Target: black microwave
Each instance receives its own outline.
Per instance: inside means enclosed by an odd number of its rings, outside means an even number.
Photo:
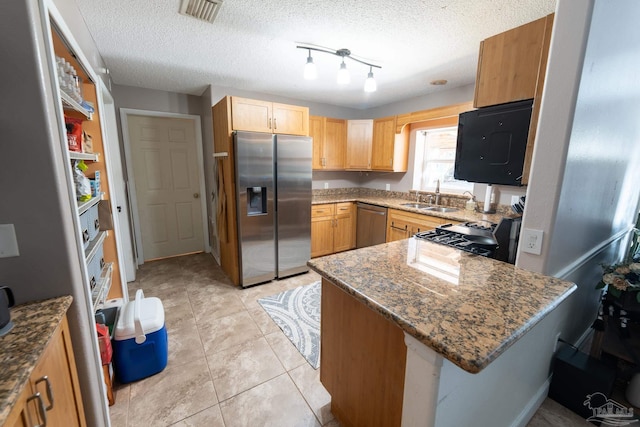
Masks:
[[[454,167],[454,179],[472,182],[517,186],[522,185],[521,181],[531,117],[533,99],[486,107],[460,114],[459,118],[455,162]]]

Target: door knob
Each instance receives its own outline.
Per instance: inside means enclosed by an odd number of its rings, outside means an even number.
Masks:
[[[193,196],[196,200],[197,199],[199,198],[199,193],[194,193]]]

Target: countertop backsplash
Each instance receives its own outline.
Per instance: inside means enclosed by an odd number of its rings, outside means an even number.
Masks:
[[[415,190],[411,190],[407,192],[391,191],[358,187],[351,187],[347,188],[319,189],[312,190],[313,197],[347,196],[358,197],[392,198],[390,199],[405,199],[411,201],[416,201],[417,195]],[[444,193],[440,192],[440,205],[458,208],[465,209],[465,205],[469,198],[467,195]],[[495,206],[496,214],[512,216],[513,212],[510,205],[499,205]],[[433,196],[433,200],[435,200],[435,192],[419,191],[420,197],[420,201],[427,203],[429,195]],[[477,200],[477,212],[482,212],[484,203]]]

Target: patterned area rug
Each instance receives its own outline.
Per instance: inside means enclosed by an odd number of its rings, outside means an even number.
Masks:
[[[271,296],[259,299],[258,302],[265,310],[314,369],[319,369],[320,345],[320,296],[321,288],[320,281],[290,290]]]

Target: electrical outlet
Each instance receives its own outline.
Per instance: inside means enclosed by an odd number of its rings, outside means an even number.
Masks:
[[[561,332],[558,332],[556,335],[554,342],[553,349],[552,353],[555,353],[558,348],[560,336],[561,336]]]
[[[386,186],[386,191],[390,191],[390,187],[391,188],[389,183],[387,183]]]
[[[15,232],[14,224],[0,224],[0,258],[19,256],[19,251]]]
[[[329,184],[330,183],[326,182],[324,184],[324,189],[328,189],[329,188]]]
[[[521,251],[532,254],[539,255],[541,254],[542,243],[543,237],[543,230],[538,230],[528,229],[524,228],[520,238],[522,242],[520,246]]]

